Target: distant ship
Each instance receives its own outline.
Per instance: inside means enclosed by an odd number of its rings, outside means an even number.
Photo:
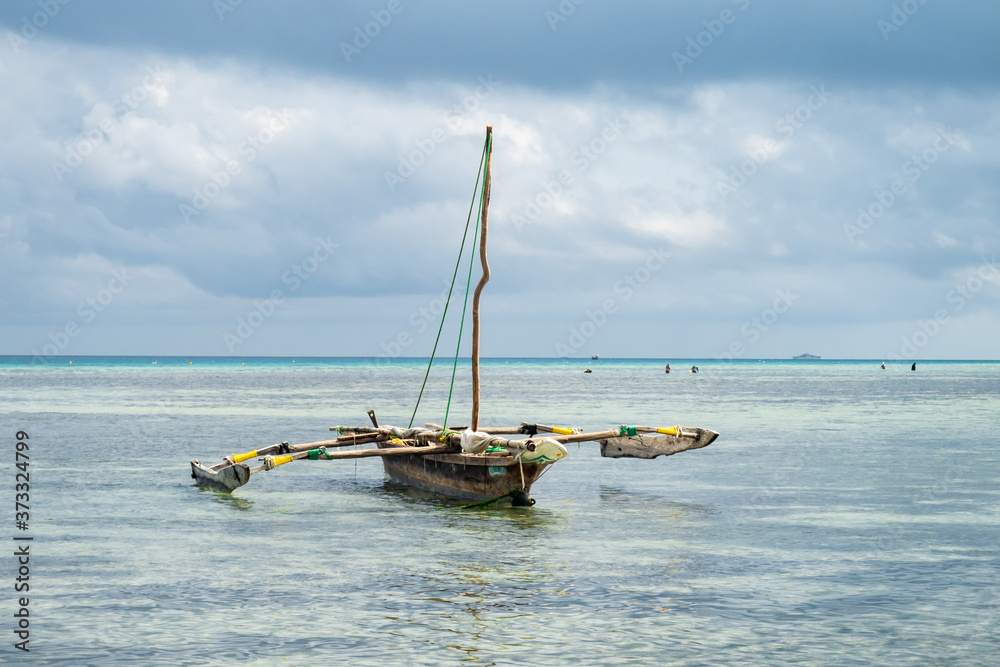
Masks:
[[[816,355],[812,355],[805,352],[804,354],[792,357],[793,359],[798,360],[817,360],[822,358]]]
[[[590,358],[593,360],[598,360],[599,358],[599,356],[595,354]]]

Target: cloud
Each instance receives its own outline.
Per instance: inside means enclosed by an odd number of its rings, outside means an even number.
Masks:
[[[0,69],[0,123],[17,130],[0,136],[0,207],[4,352],[27,352],[44,329],[75,317],[80,301],[99,292],[122,267],[138,277],[95,323],[105,334],[77,349],[112,352],[136,331],[114,322],[163,322],[181,334],[162,337],[163,351],[225,353],[221,334],[277,289],[287,301],[240,350],[260,353],[379,354],[379,344],[410,328],[407,317],[436,296],[453,269],[487,123],[496,131],[489,248],[494,277],[486,295],[492,326],[503,326],[500,314],[535,326],[504,331],[487,353],[549,356],[567,328],[608,298],[624,299],[615,286],[641,268],[652,249],[670,254],[667,264],[631,295],[593,341],[624,356],[657,355],[664,343],[700,355],[727,348],[729,333],[773,301],[775,289],[795,289],[802,295],[782,324],[854,355],[880,354],[885,345],[826,333],[839,321],[869,328],[928,316],[958,278],[1000,247],[997,122],[998,92],[993,86],[941,89],[907,83],[884,89],[859,81],[760,77],[635,85],[605,81],[550,90],[528,79],[505,79],[490,69],[413,77],[400,86],[390,77],[359,77],[296,66],[60,41],[54,25]],[[962,317],[995,308],[1000,297],[991,282],[968,305]],[[777,335],[757,349],[778,353]],[[958,343],[940,354],[963,355]]]

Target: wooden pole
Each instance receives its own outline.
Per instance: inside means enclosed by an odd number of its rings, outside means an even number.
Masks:
[[[478,427],[478,431],[493,435],[520,434],[528,433],[524,429],[528,424],[523,422],[521,426],[511,427]],[[567,435],[582,432],[577,428],[564,428],[556,431],[557,427],[535,424],[536,433],[555,433]],[[442,425],[431,423],[425,423],[425,427],[434,429],[439,431],[444,429]],[[449,430],[461,431],[468,427],[465,426],[449,426]],[[657,429],[649,429],[650,432],[655,432]]]
[[[331,452],[326,455],[320,456],[318,460],[354,459],[359,458],[405,456],[451,453],[453,447],[449,444],[433,444],[428,446],[420,447],[407,446],[378,449],[369,449],[340,452]],[[308,452],[298,452],[293,455],[294,460],[308,458]]]
[[[473,303],[472,370],[473,404],[470,428],[474,431],[478,429],[480,405],[479,340],[480,342],[480,300],[481,294],[490,277],[486,248],[487,238],[488,209],[491,185],[492,126],[487,126],[486,147],[487,145],[486,167],[483,190],[483,198],[481,218],[480,255],[483,272],[482,276],[475,289]]]
[[[389,439],[380,433],[366,433],[364,434],[342,436],[335,440],[320,441],[293,445],[284,443],[276,444],[239,455],[231,455],[222,462],[210,468],[213,472],[239,462],[254,458],[283,453],[295,453],[323,447],[345,447]]]

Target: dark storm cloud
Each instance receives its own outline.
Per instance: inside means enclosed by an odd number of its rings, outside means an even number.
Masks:
[[[815,77],[826,81],[927,83],[959,85],[995,82],[1000,74],[1000,45],[994,37],[1000,21],[1000,6],[986,2],[933,2],[926,0],[771,1],[753,0],[610,2],[571,0],[484,2],[384,0],[349,3],[312,1],[258,2],[251,0],[182,0],[135,3],[124,0],[16,0],[0,7],[0,22],[16,33],[38,30],[53,39],[200,58],[228,58],[393,83],[429,78],[462,79],[492,72],[508,81],[546,88],[580,88],[602,80],[639,87],[746,78]]]

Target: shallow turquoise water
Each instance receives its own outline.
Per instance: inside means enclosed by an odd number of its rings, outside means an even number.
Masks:
[[[682,372],[691,363],[673,359],[669,377],[659,361],[489,360],[483,368],[483,424],[495,425],[534,421],[598,429],[623,423],[712,427],[723,434],[710,448],[650,461],[600,459],[596,444],[577,445],[535,485],[536,508],[469,511],[384,481],[378,461],[301,462],[260,475],[230,496],[192,487],[187,464],[278,442],[326,440],[330,424],[366,424],[365,409],[375,408],[382,423],[407,424],[424,370],[419,361],[244,359],[60,359],[34,366],[25,358],[0,358],[0,415],[8,454],[19,428],[31,434],[32,634],[30,659],[13,650],[8,621],[0,661],[10,664],[122,665],[183,664],[319,665],[336,664],[926,664],[985,665],[995,663],[1000,635],[1000,435],[1000,363],[894,364],[882,372],[876,362],[700,362],[701,374]],[[442,420],[449,369],[436,369],[417,422]],[[468,364],[460,367],[453,414],[469,414]],[[0,604],[10,619],[15,597],[6,582]],[[0,558],[4,581],[14,579],[12,557]],[[15,535],[11,498],[3,533]],[[0,486],[11,490],[15,471],[9,463]]]

